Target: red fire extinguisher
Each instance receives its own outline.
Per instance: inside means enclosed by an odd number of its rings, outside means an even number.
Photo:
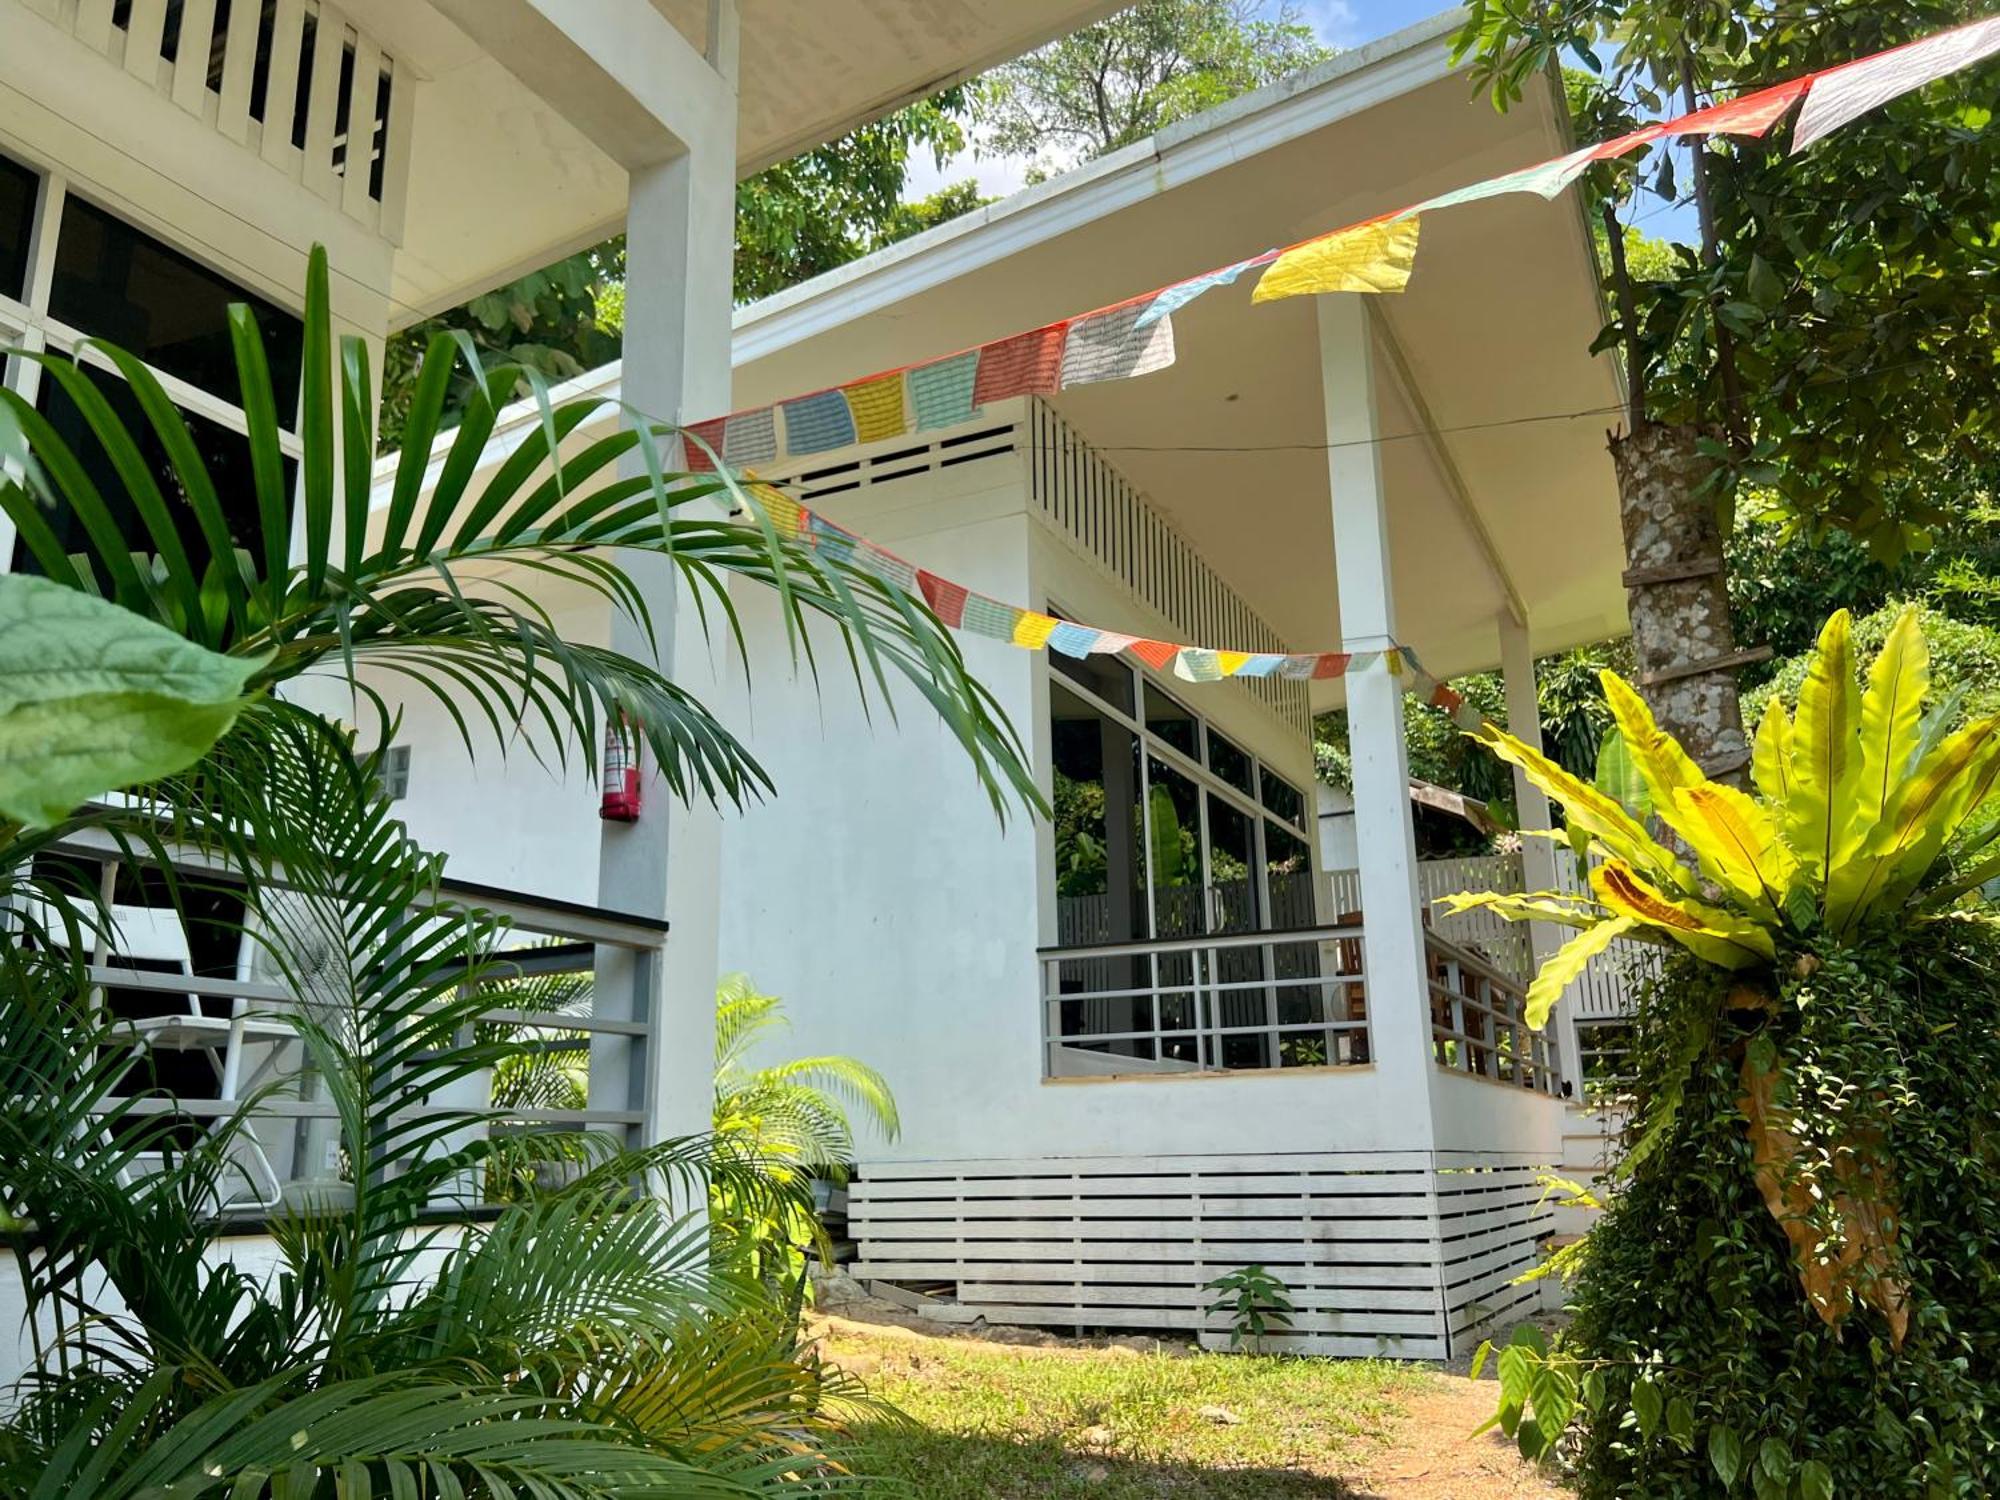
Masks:
[[[631,823],[639,820],[641,805],[641,775],[639,741],[622,715],[607,721],[603,758],[600,817],[605,820]]]

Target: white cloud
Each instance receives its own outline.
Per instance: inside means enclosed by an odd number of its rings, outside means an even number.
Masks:
[[[928,151],[921,149],[912,157],[902,196],[905,202],[920,200],[944,187],[970,178],[977,180],[982,197],[1007,197],[1025,185],[1028,160],[976,155],[968,148],[948,160],[941,171]]]
[[[1367,38],[1352,0],[1293,0],[1293,7],[1301,19],[1313,28],[1321,42],[1329,46],[1350,47]],[[1282,0],[1266,0],[1265,9],[1273,16],[1283,9]]]

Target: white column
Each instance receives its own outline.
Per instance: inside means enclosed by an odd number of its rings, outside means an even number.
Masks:
[[[735,165],[736,8],[732,0],[715,4],[709,59],[733,91],[727,122],[714,119],[689,151],[631,171],[622,393],[627,404],[649,417],[683,424],[720,414],[729,408]],[[677,802],[655,767],[642,792],[642,817],[631,825],[605,823],[600,851],[599,900],[605,906],[650,916],[665,915],[671,927],[661,956],[647,966],[620,949],[599,949],[599,993],[609,997],[634,986],[654,1020],[650,1065],[632,1083],[645,1092],[647,1141],[700,1133],[710,1126],[720,905],[721,815],[705,801]],[[649,662],[715,712],[724,712],[731,687],[725,667],[726,631],[719,630],[713,649],[670,561],[656,554],[626,554],[621,560],[643,587],[655,629],[650,637],[631,619],[614,614],[611,645],[624,653]],[[645,472],[636,454],[627,471]],[[607,1096],[620,1085],[607,1077]]]
[[[1534,658],[1528,628],[1503,611],[1498,622],[1508,732],[1539,751],[1543,746]],[[1553,826],[1550,800],[1517,766],[1512,773],[1519,827],[1522,834],[1522,861],[1525,887],[1530,893],[1554,889],[1556,879],[1556,852],[1549,838],[1538,836]],[[1564,1076],[1574,1081],[1577,1055],[1574,1015],[1566,1005],[1555,1012],[1556,1040]],[[1560,946],[1561,934],[1551,923],[1532,923],[1529,930],[1534,961],[1538,967]]]
[[[1424,931],[1421,923],[1401,684],[1381,662],[1346,676],[1370,1034],[1376,1063],[1394,1093],[1409,1103],[1403,1118],[1409,1149],[1430,1149],[1436,1135],[1431,1104],[1434,1068]],[[1323,393],[1341,639],[1350,650],[1381,649],[1396,642],[1397,636],[1368,311],[1360,295],[1338,294],[1317,297]]]

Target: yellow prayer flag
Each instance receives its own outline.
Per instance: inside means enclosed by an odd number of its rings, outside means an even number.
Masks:
[[[1024,612],[1015,624],[1012,639],[1014,645],[1030,649],[1040,649],[1045,645],[1060,622],[1055,618],[1035,612]]]
[[[905,417],[903,376],[899,373],[842,388],[855,424],[855,442],[866,443],[900,435],[908,430]]]
[[[1252,302],[1263,302],[1301,294],[1342,292],[1375,293],[1403,291],[1409,279],[1418,242],[1420,218],[1415,217],[1372,223],[1334,233],[1284,252],[1266,271],[1253,292]]]
[[[1226,678],[1235,675],[1250,658],[1251,653],[1228,650],[1220,650],[1215,652],[1220,675]]]

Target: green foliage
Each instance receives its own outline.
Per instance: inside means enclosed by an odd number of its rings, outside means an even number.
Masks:
[[[86,797],[180,771],[201,757],[231,725],[245,703],[246,680],[260,664],[255,658],[224,656],[187,641],[173,631],[113,604],[30,575],[0,575],[0,817],[53,826]]]
[[[1275,16],[1262,20],[1253,0],[1147,0],[1050,43],[981,77],[971,87],[971,112],[982,147],[1000,155],[1032,158],[1031,180],[1146,137],[1165,126],[1304,69],[1330,56],[1293,4],[1282,5]]]
[[[1894,940],[1829,955],[1807,975],[1787,974],[1774,1012],[1731,1010],[1724,980],[1691,960],[1677,960],[1641,992],[1632,1058],[1639,1119],[1654,1115],[1664,1090],[1676,1096],[1671,1122],[1610,1202],[1573,1295],[1574,1319],[1558,1352],[1603,1389],[1578,1420],[1578,1489],[1586,1500],[1727,1495],[1984,1496],[2000,1484],[2000,1446],[1991,1427],[2000,1332],[1992,1269],[2000,1234],[1990,1102],[2000,1081],[2000,937],[1984,917],[1926,925]],[[1823,1153],[1880,1130],[1879,1157],[1893,1164],[1901,1229],[1899,1265],[1909,1285],[1910,1336],[1898,1352],[1879,1327],[1828,1328],[1797,1295],[1791,1246],[1755,1186],[1739,1100],[1743,1053],[1762,1036],[1786,1059],[1798,1135]],[[1697,1013],[1718,1018],[1710,1029],[1693,1024]]]
[[[900,1130],[899,1114],[887,1081],[868,1065],[846,1056],[822,1055],[753,1066],[752,1058],[773,1034],[788,1027],[780,998],[759,993],[743,974],[725,976],[717,990],[714,1132],[718,1140],[739,1147],[763,1165],[765,1179],[789,1192],[773,1196],[760,1181],[747,1199],[732,1183],[718,1182],[711,1194],[711,1219],[732,1258],[741,1258],[752,1272],[774,1282],[799,1279],[804,1270],[804,1248],[824,1239],[809,1193],[814,1179],[843,1183],[856,1154],[851,1111],[857,1112],[885,1141],[894,1142]]]
[[[1203,1290],[1218,1294],[1205,1310],[1209,1317],[1224,1316],[1230,1319],[1230,1349],[1238,1349],[1246,1340],[1253,1352],[1261,1350],[1263,1341],[1270,1331],[1291,1328],[1294,1309],[1284,1282],[1261,1264],[1248,1264],[1205,1282]]]
[[[1731,427],[1735,441],[1714,447],[1728,480],[1767,490],[1791,515],[1858,535],[1878,558],[1891,563],[1946,517],[1941,499],[1991,466],[2000,371],[1989,356],[1995,340],[1992,303],[1983,290],[1993,253],[1993,196],[2000,141],[1989,129],[1991,77],[1972,69],[1887,104],[1793,157],[1783,127],[1767,140],[1720,139],[1703,148],[1714,224],[1715,264],[1688,252],[1636,272],[1637,335],[1651,419]],[[1583,112],[1585,139],[1617,120],[1679,111],[1684,80],[1702,97],[1721,97],[1808,73],[1972,19],[1986,8],[1969,0],[1913,0],[1830,7],[1799,0],[1747,7],[1706,0],[1472,0],[1458,46],[1476,57],[1472,73],[1504,106],[1532,73],[1579,58],[1603,83]],[[1668,198],[1687,190],[1666,154],[1650,188]],[[1617,169],[1602,170],[1594,186],[1618,196]],[[1741,404],[1731,412],[1723,394],[1732,374]],[[1627,330],[1614,321],[1599,345],[1617,344]]]
[[[503,564],[582,588],[651,631],[644,595],[615,559],[621,547],[669,555],[685,591],[742,643],[727,583],[732,574],[768,585],[780,599],[795,652],[812,655],[802,629],[809,615],[828,619],[846,639],[856,687],[887,692],[891,670],[946,720],[1000,809],[1003,782],[1032,806],[1040,803],[1018,741],[989,694],[967,675],[956,641],[925,607],[845,560],[821,556],[776,535],[752,508],[739,520],[700,514],[708,497],[742,498],[733,476],[668,474],[660,452],[675,430],[644,418],[589,443],[562,442],[608,404],[599,398],[550,403],[539,374],[521,367],[476,365],[451,333],[433,337],[412,403],[387,509],[376,513],[367,429],[373,393],[365,344],[343,339],[336,383],[324,251],[314,251],[307,286],[299,496],[286,483],[263,340],[247,308],[230,309],[262,534],[258,556],[234,546],[216,486],[181,415],[150,372],[124,350],[95,344],[132,386],[150,430],[128,432],[71,359],[35,355],[92,416],[97,439],[120,470],[147,541],[131,551],[110,506],[59,434],[17,393],[0,391],[28,458],[23,478],[0,481],[0,500],[35,564],[55,585],[102,596],[203,650],[233,659],[238,692],[250,700],[313,669],[339,674],[386,726],[390,708],[355,675],[359,664],[374,664],[440,703],[470,747],[479,724],[502,747],[526,724],[547,732],[544,748],[594,767],[603,722],[618,713],[639,733],[675,793],[741,802],[769,788],[767,775],[725,725],[648,663],[562,638],[549,611],[526,589],[474,582],[479,571]],[[480,481],[477,460],[504,403],[523,380],[542,396],[542,420],[504,464]],[[187,515],[214,560],[199,574],[190,562],[190,538],[136,454],[151,440],[168,454]],[[426,474],[460,360],[479,377],[440,472]],[[67,554],[43,514],[56,506],[74,510],[91,538],[84,554]],[[631,455],[645,472],[606,480]]]
[[[965,103],[964,90],[954,87],[859,128],[844,137],[744,180],[738,185],[736,207],[735,293],[739,302],[764,297],[852,260],[884,244],[925,228],[977,205],[977,188],[968,183],[948,188],[920,206],[900,202],[911,158],[927,150],[940,169],[966,145],[957,115]]]

